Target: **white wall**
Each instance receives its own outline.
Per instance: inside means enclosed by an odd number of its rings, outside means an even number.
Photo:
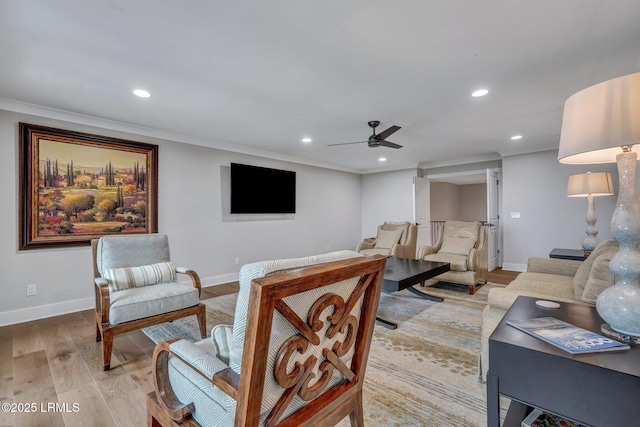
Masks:
[[[460,185],[458,194],[459,218],[463,221],[487,221],[487,188],[486,184],[482,183],[480,184],[476,184]]]
[[[376,236],[378,226],[386,221],[390,222],[413,221],[413,177],[417,175],[417,169],[409,169],[405,170],[361,175],[362,197],[362,238]]]
[[[430,186],[430,207],[431,221],[444,221],[454,219],[458,219],[458,210],[459,186],[455,184],[444,182],[431,182]]]
[[[521,271],[525,269],[528,258],[534,256],[548,257],[549,252],[554,248],[581,249],[581,242],[585,236],[587,204],[586,198],[570,198],[566,196],[568,177],[575,174],[604,171],[611,172],[617,195],[618,174],[615,164],[593,165],[562,165],[557,160],[557,150],[506,157],[502,159],[503,195],[503,221],[504,257],[503,268]],[[598,219],[596,226],[599,230],[598,238],[602,240],[611,238],[610,221],[615,207],[616,195],[594,198],[595,209]],[[521,219],[511,219],[511,212],[521,212]]]
[[[436,221],[456,220],[465,221],[486,221],[487,213],[487,201],[486,184],[474,184],[460,185],[444,182],[431,182],[431,196],[430,200],[431,220]]]
[[[205,286],[235,279],[242,264],[265,259],[303,256],[344,249],[353,249],[361,239],[361,188],[360,175],[152,138],[10,112],[0,111],[0,164],[1,198],[4,202],[4,220],[0,232],[0,268],[1,272],[0,325],[28,320],[93,307],[91,257],[89,247],[18,251],[18,121],[159,144],[159,232],[169,234],[173,262],[195,269],[200,275]],[[222,192],[228,165],[235,162],[297,171],[297,212],[288,219],[237,221],[223,210]],[[33,297],[26,297],[27,284],[38,284],[38,294]],[[240,265],[235,265],[235,257],[240,257]]]

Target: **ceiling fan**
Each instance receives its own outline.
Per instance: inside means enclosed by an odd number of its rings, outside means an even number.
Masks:
[[[375,128],[381,123],[378,121],[369,121],[368,124],[373,130],[373,134],[369,137],[367,141],[362,141],[345,143],[331,144],[327,146],[349,145],[350,144],[367,143],[369,147],[374,148],[382,146],[397,149],[402,148],[402,146],[391,142],[386,140],[387,136],[388,137],[400,129],[402,128],[398,126],[392,126],[378,134],[375,133]]]

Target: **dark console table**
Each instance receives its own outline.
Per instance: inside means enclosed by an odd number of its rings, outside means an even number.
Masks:
[[[572,260],[584,261],[588,255],[585,255],[585,251],[583,250],[568,249],[554,248],[549,255],[550,258],[554,258]]]
[[[503,426],[518,426],[530,408],[534,406],[595,427],[603,427],[640,425],[640,405],[637,400],[640,395],[640,346],[634,346],[629,350],[572,355],[510,326],[506,325],[505,320],[552,316],[598,333],[603,322],[593,306],[573,303],[561,303],[561,308],[553,310],[540,308],[535,305],[536,298],[519,296],[489,339],[489,370],[487,376],[487,411],[488,427],[500,427],[499,394],[513,400]]]

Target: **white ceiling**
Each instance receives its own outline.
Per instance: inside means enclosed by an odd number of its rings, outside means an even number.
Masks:
[[[0,107],[18,110],[27,103],[138,126],[141,134],[165,135],[173,139],[359,172],[442,165],[557,148],[564,100],[574,92],[598,82],[640,70],[640,0],[366,0],[351,1],[257,0],[233,1],[193,0],[0,0]],[[403,127],[388,140],[405,146],[401,149],[369,148],[364,144],[330,147],[326,144],[366,140],[371,133],[367,121],[380,120],[379,132],[394,124]],[[130,93],[139,86],[151,92],[151,98],[141,100]],[[472,98],[469,93],[483,86],[491,91],[484,98]],[[314,139],[309,145],[299,142],[304,135]],[[516,143],[509,138],[520,133],[524,138]],[[377,161],[380,155],[389,159],[383,165]]]

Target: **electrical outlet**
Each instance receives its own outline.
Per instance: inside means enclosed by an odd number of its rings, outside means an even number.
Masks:
[[[511,218],[514,219],[520,219],[521,217],[521,212],[511,212]]]
[[[237,257],[235,259],[235,264],[238,265],[239,265],[240,261],[240,259],[241,258]]]
[[[26,291],[27,296],[35,296],[37,293],[37,285],[35,284],[29,284],[31,285],[27,285],[27,293]]]

